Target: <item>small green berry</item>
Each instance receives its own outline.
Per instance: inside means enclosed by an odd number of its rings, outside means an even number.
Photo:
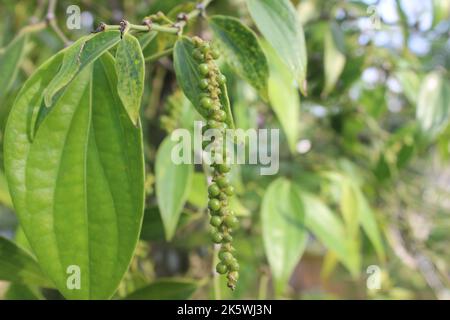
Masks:
[[[220,51],[216,49],[213,49],[211,52],[211,57],[212,55],[213,59],[218,59],[220,56]]]
[[[228,185],[225,189],[224,187],[224,192],[229,196],[233,196],[234,194],[234,187],[230,185]]]
[[[217,244],[222,242],[223,240],[223,236],[220,232],[215,229],[211,233],[211,237],[214,243],[218,243]]]
[[[195,49],[193,53],[193,57],[197,60],[200,61],[204,61],[205,56],[204,55],[199,49]]]
[[[223,176],[219,177],[218,177],[216,182],[219,187],[223,189],[224,188],[226,188],[229,184],[229,182],[227,178]]]
[[[220,123],[214,120],[208,120],[207,125],[210,126],[208,127],[212,129],[216,129],[220,128]]]
[[[223,192],[221,192],[218,197],[219,200],[226,201],[227,199],[227,195]]]
[[[204,90],[204,89],[208,88],[209,84],[209,81],[206,79],[201,79],[199,83],[199,85],[200,89]]]
[[[239,271],[240,267],[239,264],[236,259],[234,259],[228,264],[227,264],[230,271]]]
[[[220,173],[228,173],[231,169],[230,165],[226,163],[223,163],[218,165],[218,169]]]
[[[211,48],[210,49],[210,44],[208,42],[204,42],[201,46],[200,49],[201,49],[203,53],[207,53]]]
[[[212,216],[210,220],[210,224],[215,227],[219,227],[222,223],[222,218],[218,216]]]
[[[215,110],[213,116],[213,117],[215,120],[220,122],[225,121],[226,117],[226,112],[222,110]]]
[[[207,97],[203,97],[200,101],[200,103],[203,108],[210,109],[213,105],[213,103],[211,99]]]
[[[230,281],[234,281],[234,282],[238,280],[239,279],[239,275],[238,271],[232,271],[228,274],[228,278]]]
[[[223,274],[227,273],[228,269],[227,265],[221,262],[219,262],[216,266],[216,270],[219,274]]]
[[[224,218],[224,224],[229,228],[234,229],[238,227],[239,225],[239,220],[233,215],[229,215]]]
[[[208,188],[208,192],[211,197],[215,197],[219,195],[220,193],[220,188],[216,185],[218,184],[212,183]]]
[[[203,63],[198,66],[198,69],[201,75],[202,74],[204,76],[208,75],[209,71],[209,66],[207,64]]]
[[[232,254],[229,252],[223,252],[221,256],[219,257],[221,261],[228,265],[232,263],[234,258]]]
[[[221,207],[220,201],[217,199],[210,199],[208,203],[208,207],[213,211],[218,211]]]
[[[218,82],[221,86],[222,85],[226,83],[226,77],[222,74],[220,74],[218,78]]]
[[[233,238],[230,234],[226,234],[222,236],[222,239],[224,243],[228,243],[232,242]]]

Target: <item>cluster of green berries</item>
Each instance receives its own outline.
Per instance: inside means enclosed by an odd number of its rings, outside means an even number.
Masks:
[[[237,260],[234,256],[234,249],[232,245],[232,232],[239,226],[239,222],[233,210],[229,209],[229,197],[233,196],[235,189],[231,186],[227,176],[231,168],[226,159],[226,152],[219,156],[220,161],[216,161],[212,163],[213,174],[212,181],[208,188],[208,195],[209,199],[208,206],[210,214],[211,236],[214,243],[221,245],[219,256],[220,261],[216,266],[216,271],[221,274],[227,274],[228,285],[231,289],[235,288],[239,275],[239,264]],[[226,121],[227,115],[220,101],[221,90],[220,87],[226,83],[226,78],[221,73],[214,60],[218,59],[220,55],[218,50],[211,48],[210,44],[197,37],[192,39],[196,48],[193,53],[194,58],[198,63],[198,71],[202,78],[199,83],[199,86],[202,91],[200,102],[201,107],[205,109],[205,114],[208,114],[206,127],[203,129],[215,129],[221,131],[223,138],[226,127]],[[224,141],[218,137],[213,143],[219,144]]]

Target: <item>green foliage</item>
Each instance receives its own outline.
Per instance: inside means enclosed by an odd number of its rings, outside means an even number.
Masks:
[[[217,15],[210,18],[209,22],[215,34],[216,38],[220,45],[220,48],[228,64],[232,67],[234,71],[246,80],[260,93],[263,98],[267,98],[267,82],[269,71],[267,60],[259,45],[257,37],[251,29],[241,23],[238,19],[224,16]]]
[[[115,56],[117,76],[118,80],[117,89],[120,98],[130,118],[135,125],[138,123],[139,113],[141,103],[141,99],[144,89],[145,65],[143,54],[138,40],[133,36],[127,33],[119,43]]]
[[[171,140],[168,136],[162,143],[159,148],[156,157],[155,167],[156,181],[156,193],[158,204],[161,214],[167,240],[171,240],[174,236],[181,212],[187,199],[189,193],[193,171],[193,166],[188,164],[174,164],[172,160],[172,151],[178,143]]]
[[[199,4],[185,0],[152,1],[150,5],[132,0],[123,3],[100,0],[82,7],[98,21],[112,21],[119,13],[125,19],[117,25],[102,22],[94,32],[83,24],[81,30],[58,29],[66,15],[64,2],[0,2],[3,18],[0,22],[0,157],[5,165],[0,167],[0,233],[15,241],[0,238],[0,280],[9,282],[0,288],[0,299],[190,299],[351,298],[355,299],[446,298],[450,268],[447,163],[450,158],[449,6],[445,0],[432,0],[432,8],[416,0],[406,6],[401,0],[370,6],[365,1],[287,0],[203,1]],[[282,129],[278,155],[260,136],[257,152],[265,149],[279,160],[279,170],[275,176],[260,175],[265,159],[259,155],[258,165],[227,163],[229,151],[219,150],[211,164],[175,164],[175,158],[200,156],[180,147],[193,145],[194,121],[203,120],[203,130],[216,129],[220,134],[211,141],[202,141],[203,153],[222,144],[226,129]],[[370,270],[371,265],[381,269],[381,290],[367,288]],[[250,156],[255,150],[249,138],[233,144]],[[173,141],[175,129],[186,129],[192,139]],[[386,12],[396,11],[399,20],[386,23]],[[46,21],[47,10],[56,20]]]
[[[307,65],[307,55],[303,29],[293,7],[292,3],[288,0],[248,0],[247,4],[251,15],[256,24],[266,39],[273,47],[288,66],[302,93],[306,95],[307,87],[306,79]]]

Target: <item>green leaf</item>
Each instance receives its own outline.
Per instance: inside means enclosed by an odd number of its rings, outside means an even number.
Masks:
[[[359,221],[363,229],[373,246],[379,258],[383,261],[385,260],[385,252],[380,230],[377,222],[375,216],[375,214],[361,190],[358,188],[355,189],[355,194],[358,205]]]
[[[305,225],[327,248],[335,253],[337,257],[355,277],[359,273],[360,265],[358,249],[354,242],[354,239],[348,238],[341,220],[337,218],[335,214],[318,198],[308,193],[298,189],[298,191],[304,207],[305,217]]]
[[[267,99],[268,91],[267,85],[269,74],[269,70],[266,58],[258,42],[258,39],[253,31],[236,18],[217,15],[209,19],[210,25],[215,34],[223,55],[226,61],[234,71],[236,73],[250,83],[260,94],[265,99]]]
[[[120,31],[107,31],[86,36],[81,38],[65,50],[63,61],[61,67],[56,75],[48,85],[45,91],[45,95],[44,100],[47,107],[51,106],[53,97],[63,88],[72,81],[76,74],[82,70],[84,66],[88,65],[102,55],[106,51],[113,47],[120,39]]]
[[[178,143],[171,140],[169,136],[161,143],[156,156],[155,170],[156,180],[156,193],[158,204],[165,230],[166,238],[168,241],[172,239],[174,235],[179,219],[180,215],[188,196],[193,172],[193,164],[175,164],[172,160],[172,151]]]
[[[80,59],[82,51],[89,37],[82,37],[68,48],[65,52],[62,64],[60,69],[58,73],[48,85],[45,91],[44,99],[46,107],[50,107],[52,103],[52,99],[55,94],[63,88],[71,81],[78,71],[81,64],[81,60]]]
[[[135,291],[125,298],[127,300],[185,300],[189,299],[192,295],[198,288],[197,281],[181,279],[178,280],[174,279],[160,279],[142,288]]]
[[[303,94],[306,95],[307,87],[306,79],[307,67],[307,55],[303,29],[299,20],[295,9],[289,0],[247,0],[248,9],[259,30],[287,65]]]
[[[33,285],[37,285],[45,287],[52,287],[49,281],[43,273],[35,259],[27,252],[12,242],[0,236],[0,280],[3,280],[25,284]]]
[[[21,225],[42,268],[65,297],[80,299],[106,299],[113,294],[128,266],[137,242],[143,214],[144,190],[144,173],[141,129],[134,126],[129,120],[116,92],[117,79],[115,75],[113,58],[105,55],[78,74],[65,90],[41,124],[32,144],[27,137],[27,113],[36,106],[27,102],[39,95],[35,90],[41,88],[43,80],[54,75],[62,55],[58,54],[42,66],[27,82],[18,97],[9,118],[5,135],[5,164],[7,177],[16,210],[20,218]],[[76,265],[80,268],[81,289],[72,290],[67,287],[68,267]]]
[[[296,145],[300,136],[300,99],[298,91],[294,84],[294,80],[287,67],[282,62],[275,52],[270,46],[263,42],[262,44],[268,58],[270,70],[269,84],[269,102],[277,117],[282,127],[287,139],[290,151],[294,154],[296,151]]]
[[[193,57],[194,46],[191,40],[187,38],[183,38],[176,41],[174,52],[174,66],[178,83],[186,96],[194,106],[200,115],[202,115],[206,120],[208,117],[208,111],[200,106],[200,96],[202,92],[199,86],[200,81],[203,77],[199,74],[198,67],[198,62]],[[230,128],[234,128],[234,123],[227,91],[226,85],[221,85],[220,88],[222,93],[220,97],[221,102],[227,115],[226,123]]]
[[[23,59],[28,38],[28,34],[21,34],[14,39],[5,49],[0,55],[0,68],[1,72],[0,83],[0,102],[8,92],[15,80],[21,63]]]
[[[38,288],[32,287],[25,285],[17,283],[11,283],[6,292],[4,296],[5,300],[44,300],[44,296],[40,293]]]
[[[195,172],[192,177],[192,182],[187,200],[191,204],[199,208],[206,208],[208,200],[208,195],[207,181],[204,173]]]
[[[404,69],[396,72],[395,76],[400,83],[404,94],[408,100],[412,105],[416,104],[418,98],[418,94],[420,86],[420,79],[417,73],[411,70]]]
[[[418,98],[416,113],[416,118],[424,135],[432,139],[444,130],[449,121],[450,115],[449,109],[450,107],[450,85],[440,72],[436,71],[428,74],[424,79],[421,85]]]
[[[270,184],[264,196],[261,208],[261,214],[263,238],[265,251],[274,277],[276,282],[276,293],[281,294],[285,287],[306,246],[307,235],[304,225],[304,211],[302,203],[291,182],[283,178],[279,178]]]
[[[160,213],[158,207],[154,206],[155,207],[146,208],[144,213],[144,217],[141,232],[141,236],[140,234],[141,239],[148,241],[161,241],[165,239],[164,228]]]
[[[138,40],[133,36],[127,33],[119,43],[116,54],[116,68],[118,80],[117,90],[121,100],[130,118],[136,126],[138,120],[141,101],[144,89],[145,63],[141,48]]]
[[[9,192],[6,178],[3,172],[3,171],[0,170],[0,203],[4,205],[9,208],[13,208],[12,201]]]
[[[325,82],[325,86],[322,93],[323,96],[327,96],[334,88],[344,69],[346,61],[345,50],[344,35],[342,31],[339,26],[335,23],[331,23],[328,28],[325,35],[324,40],[324,64]]]

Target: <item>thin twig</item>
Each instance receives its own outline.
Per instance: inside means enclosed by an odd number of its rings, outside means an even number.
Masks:
[[[57,0],[49,0],[48,9],[47,11],[46,20],[48,24],[65,45],[67,46],[71,44],[71,42],[65,35],[59,27],[56,20],[55,11],[56,10]]]
[[[145,62],[153,62],[165,56],[169,55],[173,52],[173,48],[170,48],[165,50],[150,56],[146,58],[145,57]]]

